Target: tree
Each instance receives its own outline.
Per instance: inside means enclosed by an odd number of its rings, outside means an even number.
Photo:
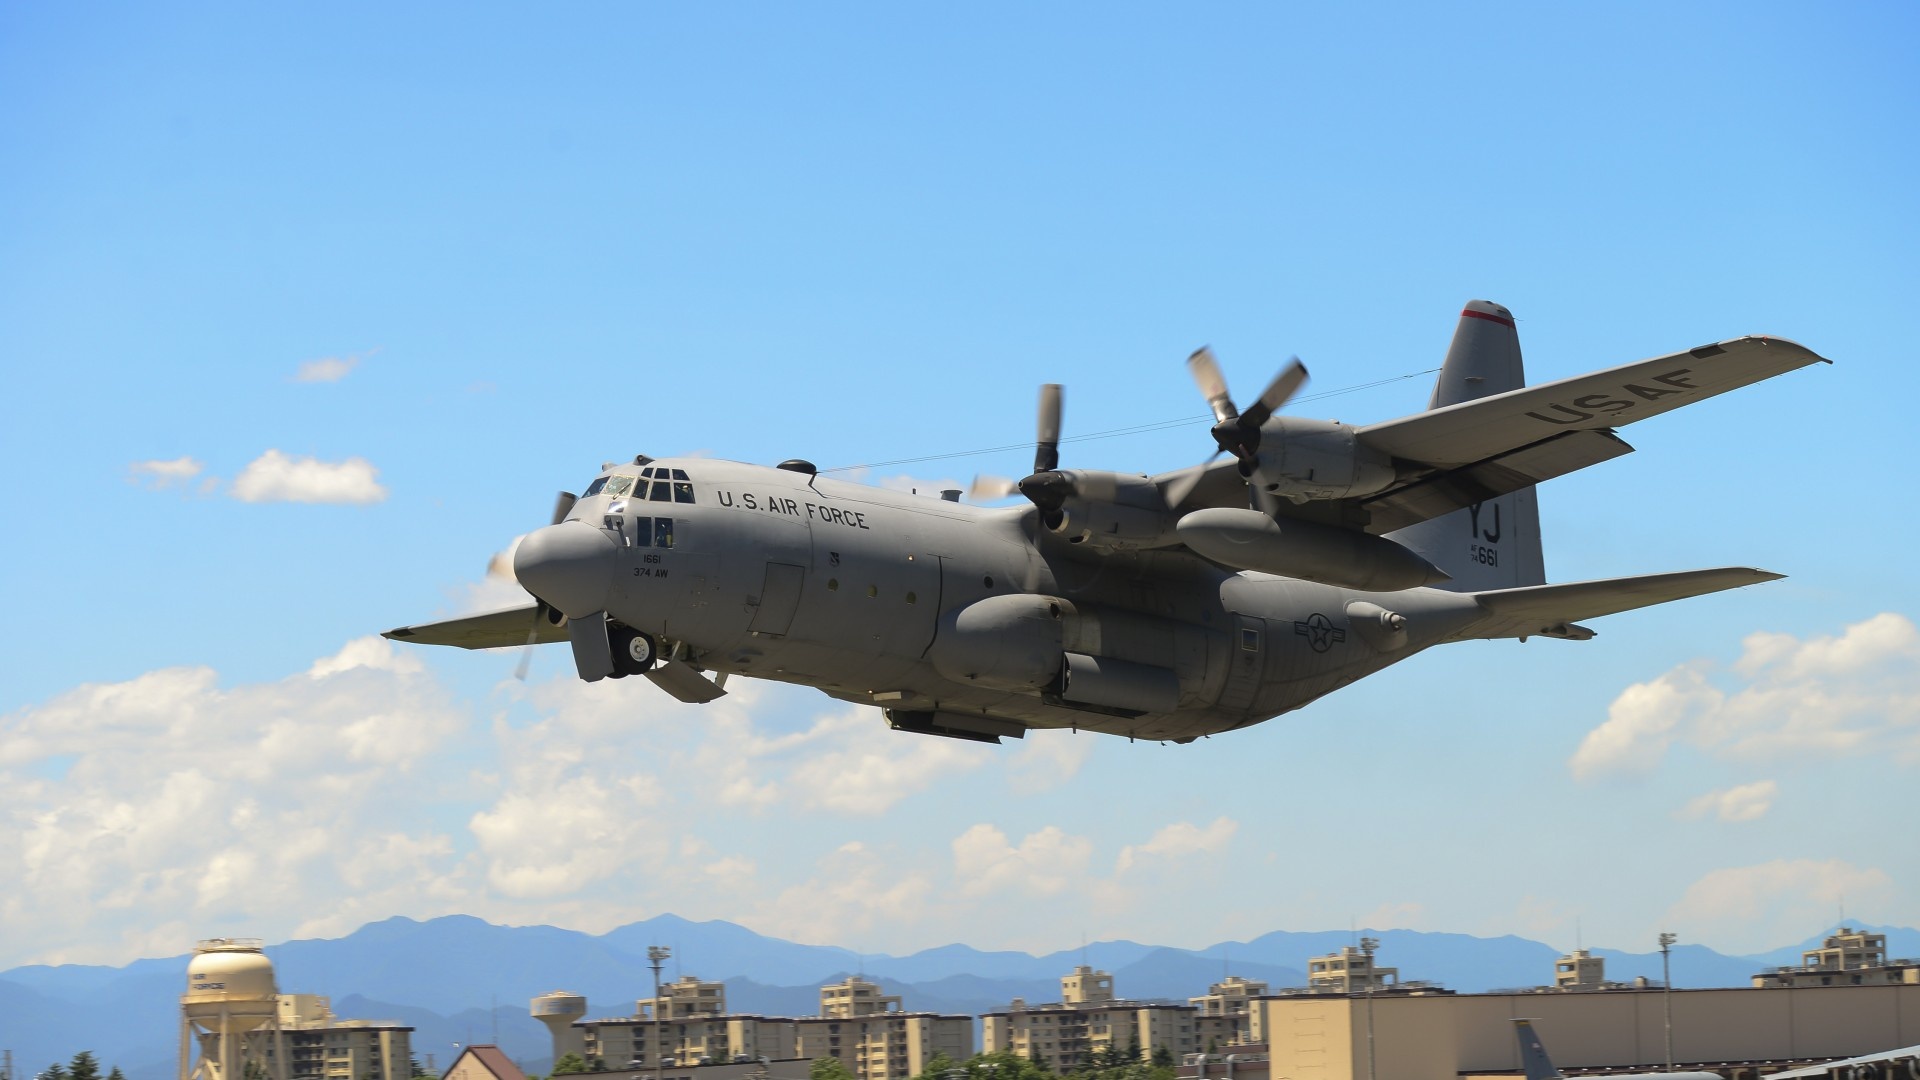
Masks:
[[[267,1069],[257,1060],[248,1060],[243,1067],[242,1074],[243,1080],[269,1080]]]
[[[67,1074],[70,1080],[101,1080],[101,1073],[97,1060],[91,1051],[83,1050],[74,1055],[68,1067]]]
[[[106,1080],[127,1080],[121,1069],[116,1064],[110,1071]]]
[[[579,1074],[589,1072],[589,1067],[583,1056],[570,1052],[563,1055],[554,1062],[551,1075],[555,1076]]]
[[[1157,1068],[1172,1068],[1176,1067],[1176,1061],[1172,1052],[1164,1043],[1154,1048],[1151,1058],[1151,1064]]]
[[[65,1066],[58,1062],[54,1062],[39,1074],[38,1080],[70,1080],[69,1073]]]
[[[838,1058],[830,1057],[815,1058],[811,1064],[809,1075],[810,1080],[854,1080],[852,1072]]]

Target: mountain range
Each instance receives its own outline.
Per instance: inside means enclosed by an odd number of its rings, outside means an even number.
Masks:
[[[658,944],[673,949],[662,980],[688,975],[725,982],[730,1011],[780,1016],[816,1015],[819,986],[858,972],[902,999],[909,1010],[977,1015],[1021,998],[1033,1003],[1059,1000],[1059,977],[1083,963],[1113,974],[1116,993],[1129,999],[1185,1001],[1229,973],[1280,987],[1305,985],[1307,959],[1354,943],[1360,932],[1380,939],[1379,963],[1397,968],[1405,980],[1428,980],[1465,993],[1550,983],[1559,949],[1512,935],[1493,938],[1403,930],[1277,932],[1195,950],[1111,940],[1044,955],[947,945],[899,957],[787,942],[723,921],[698,922],[667,914],[595,935],[548,926],[506,927],[458,914],[419,922],[402,916],[370,924],[340,939],[291,941],[267,947],[282,992],[329,995],[337,1016],[397,1021],[412,1026],[415,1055],[445,1067],[464,1043],[496,1042],[531,1071],[545,1071],[550,1053],[547,1032],[528,1016],[528,998],[561,988],[587,997],[589,1018],[628,1016],[653,989],[646,948]],[[13,1050],[17,1077],[27,1077],[86,1048],[133,1080],[169,1080],[178,1066],[178,995],[184,990],[187,954],[118,966],[26,966],[0,972],[0,1048]],[[1763,967],[1797,963],[1803,950],[1820,946],[1826,934],[1755,956],[1727,956],[1700,945],[1678,945],[1671,954],[1676,987],[1741,986]],[[1595,948],[1613,981],[1661,977],[1661,955]],[[1891,956],[1920,956],[1920,929],[1855,926],[1887,934]]]

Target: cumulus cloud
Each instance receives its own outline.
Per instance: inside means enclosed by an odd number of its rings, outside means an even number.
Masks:
[[[1223,816],[1203,828],[1184,822],[1171,824],[1159,830],[1146,843],[1124,847],[1117,858],[1116,873],[1124,873],[1137,867],[1202,853],[1217,853],[1225,848],[1237,831],[1237,822]]]
[[[1769,811],[1778,793],[1778,784],[1771,779],[1702,794],[1691,801],[1678,814],[1684,819],[1699,819],[1711,816],[1722,822],[1742,822],[1758,820]]]
[[[1823,925],[1842,903],[1864,910],[1889,906],[1897,899],[1890,877],[1880,869],[1858,867],[1842,860],[1776,859],[1762,864],[1712,870],[1693,883],[1667,914],[1666,924],[1689,940],[1709,940],[1722,952],[1757,951],[1804,937],[1809,926]]]
[[[1016,847],[1002,830],[990,824],[977,824],[952,841],[954,873],[962,893],[970,897],[1005,891],[1046,897],[1064,892],[1083,876],[1090,861],[1093,844],[1088,838],[1069,835],[1051,824],[1025,837]]]
[[[386,643],[374,639],[352,643],[307,671],[271,682],[224,689],[209,667],[169,667],[122,682],[85,685],[0,720],[0,815],[0,868],[20,886],[0,898],[0,915],[17,947],[50,950],[53,958],[85,958],[88,949],[147,948],[155,934],[172,935],[163,953],[241,912],[253,916],[310,905],[346,881],[374,909],[419,896],[425,877],[452,873],[450,841],[419,816],[400,826],[391,815],[409,803],[409,777],[467,722],[445,692],[416,666],[380,656]],[[51,760],[71,763],[53,779],[40,767]]]
[[[325,357],[301,362],[292,380],[301,383],[330,383],[339,381],[352,372],[363,359],[363,355],[349,355],[341,357]]]
[[[1008,768],[1008,784],[1017,794],[1030,795],[1050,790],[1073,780],[1094,752],[1100,736],[1059,729],[1037,729],[1030,731],[1010,760]]]
[[[385,500],[388,491],[378,482],[378,470],[364,458],[352,457],[340,462],[324,462],[310,456],[293,457],[271,448],[245,467],[229,488],[229,495],[243,502],[287,502],[343,504],[371,504]]]
[[[808,806],[867,816],[885,813],[903,799],[937,781],[980,768],[995,755],[987,746],[890,731],[872,709],[849,709],[833,717],[823,718],[808,737],[819,748],[790,772],[789,783]]]
[[[1684,742],[1716,756],[1743,761],[1778,761],[1809,754],[1831,756],[1884,752],[1907,764],[1920,764],[1920,631],[1906,616],[1885,612],[1846,628],[1840,635],[1802,639],[1779,633],[1755,633],[1743,641],[1743,652],[1724,681],[1739,684],[1728,690],[1709,678],[1714,670],[1703,661],[1682,665],[1653,680],[1631,686],[1611,704],[1607,720],[1588,734],[1568,764],[1578,780],[1651,773],[1676,743]]]
[[[169,460],[153,460],[136,462],[129,466],[129,480],[153,490],[164,490],[188,485],[204,470],[203,464],[189,455]]]

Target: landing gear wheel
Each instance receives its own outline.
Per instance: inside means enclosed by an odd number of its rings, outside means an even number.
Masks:
[[[641,674],[651,669],[657,658],[655,642],[646,634],[629,628],[621,627],[613,630],[611,643],[616,671],[620,674]]]

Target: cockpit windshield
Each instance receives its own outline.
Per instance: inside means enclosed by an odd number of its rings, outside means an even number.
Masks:
[[[625,475],[609,475],[596,478],[587,488],[581,497],[585,498],[604,493],[614,497],[627,495],[633,486],[633,478]]]

